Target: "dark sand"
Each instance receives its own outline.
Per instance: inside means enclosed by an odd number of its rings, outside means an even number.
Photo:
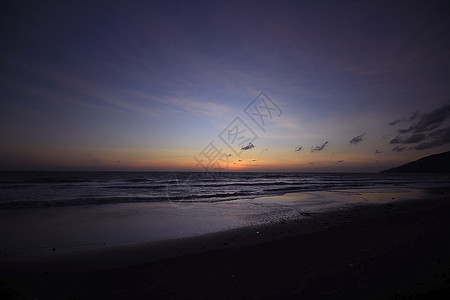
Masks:
[[[427,199],[387,203],[376,205],[359,205],[346,210],[318,214],[304,215],[297,220],[234,230],[192,238],[150,245],[141,245],[82,255],[20,265],[2,266],[1,275],[1,299],[107,299],[238,298],[269,298],[273,299],[294,298],[328,298],[332,299],[403,298],[450,299],[450,191],[438,190],[429,193]]]

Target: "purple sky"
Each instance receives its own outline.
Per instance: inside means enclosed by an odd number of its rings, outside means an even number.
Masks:
[[[450,150],[450,73],[449,4],[443,1],[412,2],[408,1],[300,1],[63,1],[10,3],[2,12],[3,40],[1,50],[0,170],[203,170],[198,162],[210,142],[228,157],[228,170],[351,171],[375,172],[432,154]],[[261,128],[244,111],[262,91],[280,108]],[[253,147],[243,150],[220,137],[237,116],[255,135]]]

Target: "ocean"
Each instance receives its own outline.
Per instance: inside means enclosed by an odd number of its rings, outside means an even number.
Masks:
[[[197,236],[239,228],[257,226],[303,219],[330,210],[352,209],[354,205],[384,204],[411,199],[427,199],[427,193],[439,193],[439,188],[450,187],[450,175],[415,174],[289,173],[264,172],[260,173],[223,173],[214,175],[197,172],[0,172],[0,264],[51,259],[59,255],[63,257],[69,255],[133,245],[139,245]]]
[[[184,203],[214,202],[231,201],[299,192],[324,191],[363,188],[403,187],[427,188],[449,185],[450,176],[435,174],[380,174],[352,173],[289,173],[267,172],[258,173],[240,172],[219,173],[214,175],[200,172],[0,172],[0,209],[28,208],[111,204],[118,203],[161,202]]]

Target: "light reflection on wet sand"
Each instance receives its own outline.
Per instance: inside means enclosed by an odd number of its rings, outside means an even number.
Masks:
[[[112,204],[92,206],[56,207],[41,209],[28,209],[0,210],[0,238],[7,242],[0,247],[0,260],[10,260],[33,259],[55,254],[56,249],[59,255],[120,245],[134,244],[193,236],[253,225],[278,222],[284,220],[303,218],[302,213],[317,213],[345,208],[357,204],[371,203],[378,204],[424,197],[424,191],[418,189],[390,188],[388,189],[358,189],[285,194],[285,195],[215,203],[197,203],[185,205],[167,202],[161,203],[140,203]]]

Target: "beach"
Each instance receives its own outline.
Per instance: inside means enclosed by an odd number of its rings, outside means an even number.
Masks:
[[[317,211],[302,209],[295,214],[245,226],[154,242],[144,242],[57,255],[59,249],[50,249],[50,254],[39,259],[29,259],[21,263],[17,261],[3,265],[1,275],[2,295],[14,299],[140,299],[157,298],[161,299],[218,298],[248,299],[313,298],[371,298],[378,299],[401,297],[445,298],[450,292],[450,241],[448,237],[450,226],[450,214],[449,188],[429,189],[410,199],[397,199],[388,193],[367,191],[365,199],[372,197],[371,201]],[[354,190],[343,195],[349,198],[365,193]],[[342,197],[343,193],[328,192],[327,197]]]
[[[450,21],[450,1],[138,1],[8,1],[2,8],[0,144],[0,300],[7,299],[344,299],[450,299]]]

